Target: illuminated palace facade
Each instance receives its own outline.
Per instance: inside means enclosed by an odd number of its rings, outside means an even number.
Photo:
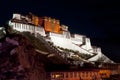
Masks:
[[[108,62],[114,62],[112,61],[108,58],[101,52],[101,48],[94,46],[91,45],[91,43],[90,38],[86,37],[85,35],[75,34],[71,34],[69,30],[68,31],[68,26],[60,24],[60,21],[59,20],[48,17],[39,17],[32,14],[31,14],[24,16],[20,14],[13,14],[13,16],[11,20],[10,19],[9,24],[12,28],[21,32],[27,31],[28,32],[36,34],[34,35],[40,34],[41,36],[48,37],[49,37],[49,40],[48,39],[48,38],[45,39],[51,42],[56,46],[59,47],[75,51],[78,51],[79,53],[88,54],[92,56],[92,57],[87,60],[90,61],[95,61],[99,59],[101,57],[105,58],[104,59],[104,62],[110,61]],[[68,56],[69,57],[73,56],[80,57],[71,52]]]
[[[114,64],[112,65],[111,63],[115,63],[113,61],[108,58],[108,57],[103,54],[100,47],[92,46],[91,43],[90,38],[86,37],[85,35],[75,34],[71,34],[69,30],[68,31],[68,26],[61,24],[59,20],[49,17],[39,17],[35,15],[31,14],[24,16],[20,14],[18,14],[14,13],[12,18],[9,22],[10,27],[11,27],[15,30],[22,32],[30,32],[30,33],[35,35],[36,38],[38,34],[42,36],[45,40],[46,41],[53,43],[53,47],[54,45],[59,51],[64,52],[64,50],[68,50],[70,51],[68,55],[67,53],[67,58],[74,57],[81,59],[83,61],[89,62],[93,62],[100,61],[100,60],[104,63],[109,63],[111,64],[102,64],[101,66],[105,68],[103,69],[98,70],[96,69],[87,70],[77,71],[55,71],[54,73],[54,71],[50,73],[51,80],[76,80],[100,80],[101,74],[103,78],[108,78],[113,72],[113,74],[117,74],[119,72],[117,66],[115,68]],[[79,56],[77,56],[82,54],[86,54],[91,56],[87,59],[84,59]],[[78,55],[77,55],[73,52],[77,51]],[[111,66],[111,70],[110,68]],[[106,67],[107,66],[109,67]]]

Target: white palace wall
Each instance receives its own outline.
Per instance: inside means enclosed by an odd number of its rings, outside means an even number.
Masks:
[[[53,42],[55,46],[57,46],[69,49],[76,51],[79,51],[81,53],[90,54],[93,55],[91,53],[85,50],[74,44],[73,44],[71,39],[64,38],[62,35],[53,33],[50,33],[50,37],[52,42]]]
[[[44,28],[35,26],[33,25],[21,23],[13,22],[9,21],[9,25],[13,27],[12,28],[21,32],[27,31],[31,33],[36,33],[34,34],[38,33],[42,35],[42,36],[46,36],[45,33]]]

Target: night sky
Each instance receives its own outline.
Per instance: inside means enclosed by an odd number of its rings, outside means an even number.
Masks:
[[[86,35],[86,36],[91,38],[92,45],[95,45],[102,48],[102,52],[111,59],[115,61],[116,62],[120,62],[120,7],[119,2],[117,2],[113,0],[109,1],[111,0],[106,1],[104,0],[7,0],[0,0],[0,26],[4,25],[11,17],[12,19],[12,13],[20,13],[25,15],[31,12],[36,15],[41,16],[49,16],[60,20],[61,24],[64,24],[68,26],[71,33],[76,33]]]

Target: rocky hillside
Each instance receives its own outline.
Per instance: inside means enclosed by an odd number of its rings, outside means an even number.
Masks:
[[[2,38],[0,40],[0,80],[46,80],[46,73],[44,67],[44,65],[42,61],[38,61],[40,60],[36,52],[35,53],[35,48],[33,44],[25,37],[23,35],[14,33],[10,34],[7,33],[4,37],[2,35]]]

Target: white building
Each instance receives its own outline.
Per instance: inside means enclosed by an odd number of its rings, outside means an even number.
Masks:
[[[28,32],[37,34],[38,33],[42,35],[42,36],[46,36],[45,33],[45,32],[44,28],[39,26],[35,26],[34,24],[31,24],[28,18],[24,16],[22,16],[19,14],[13,14],[13,18],[9,21],[9,25],[13,27],[12,28],[21,32],[28,31]]]

